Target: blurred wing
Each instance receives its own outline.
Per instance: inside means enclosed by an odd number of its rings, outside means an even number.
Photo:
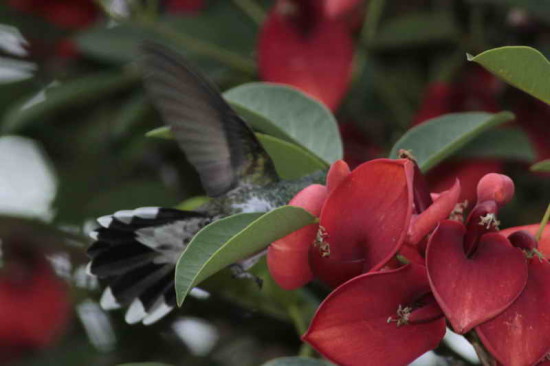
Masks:
[[[272,162],[257,140],[253,132],[225,101],[213,84],[191,69],[180,55],[160,45],[148,43],[142,47],[144,55],[144,77],[146,89],[153,102],[160,112],[165,122],[171,129],[179,145],[197,171],[208,195],[213,197],[221,195],[235,187],[241,182],[250,182],[263,183],[277,179]]]

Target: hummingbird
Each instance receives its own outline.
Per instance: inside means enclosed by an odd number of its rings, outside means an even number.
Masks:
[[[132,324],[141,322],[148,326],[170,313],[176,307],[175,279],[175,266],[181,254],[198,231],[218,219],[238,213],[265,212],[286,204],[296,193],[310,184],[324,182],[326,172],[320,171],[296,180],[282,180],[278,178],[272,161],[246,122],[230,107],[214,84],[190,66],[183,56],[169,48],[155,43],[145,43],[141,47],[143,83],[147,94],[165,124],[170,128],[177,143],[198,174],[203,188],[211,200],[191,212],[172,208],[148,207],[120,211],[96,219],[100,227],[90,233],[93,242],[87,251],[89,258],[88,273],[98,277],[105,286],[99,303],[104,310],[126,308],[125,321]],[[243,271],[247,269],[244,262],[235,265]]]

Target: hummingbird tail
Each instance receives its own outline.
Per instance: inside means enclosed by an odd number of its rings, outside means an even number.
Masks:
[[[131,324],[141,322],[146,325],[152,324],[170,312],[176,306],[176,296],[174,286],[174,276],[175,266],[180,255],[195,234],[203,227],[212,221],[211,217],[199,212],[178,210],[169,208],[145,207],[132,210],[119,211],[112,215],[104,216],[98,219],[99,228],[89,234],[94,240],[87,253],[91,260],[88,266],[88,272],[107,284],[100,302],[105,311],[129,306],[124,319]]]

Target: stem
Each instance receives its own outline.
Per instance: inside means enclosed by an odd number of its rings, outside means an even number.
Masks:
[[[352,80],[356,81],[361,73],[362,73],[366,58],[367,58],[368,50],[373,40],[376,33],[383,9],[385,4],[385,0],[372,0],[369,4],[359,36],[359,44],[355,51],[353,63],[353,73]]]
[[[544,215],[540,224],[540,226],[536,233],[535,238],[539,242],[541,238],[544,230],[550,218],[550,204],[549,204]]]
[[[264,21],[266,16],[263,8],[259,5],[253,0],[233,0],[233,3],[238,7],[252,19],[257,25],[261,25]]]
[[[303,342],[300,348],[298,356],[301,357],[312,358],[314,355],[314,351],[312,347],[307,343]]]
[[[307,327],[306,323],[303,318],[299,308],[296,304],[292,304],[288,306],[288,312],[291,319],[292,319],[299,337],[307,331]]]
[[[471,331],[464,335],[469,342],[471,343],[480,361],[483,366],[491,366],[496,365],[493,358],[482,345],[480,339],[474,331]]]
[[[287,309],[290,317],[292,319],[296,329],[299,336],[307,332],[307,325],[298,306],[295,304],[290,304]],[[311,357],[314,355],[314,351],[310,345],[304,342],[303,342],[300,348],[299,352],[299,356],[304,357]]]
[[[362,43],[366,46],[370,45],[374,38],[385,4],[385,0],[371,0],[371,1],[368,7],[367,12],[363,26],[361,30],[360,38]]]

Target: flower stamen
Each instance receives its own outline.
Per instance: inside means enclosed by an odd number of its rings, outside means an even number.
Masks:
[[[497,216],[493,213],[488,213],[484,216],[481,216],[480,219],[481,219],[479,223],[480,226],[485,226],[486,229],[490,229],[492,225],[495,229],[499,230],[500,221],[495,217]]]
[[[393,316],[388,317],[387,322],[388,324],[394,322],[395,322],[397,327],[399,327],[408,324],[410,315],[412,311],[412,307],[404,307],[401,305],[399,305],[396,313],[396,317],[391,317]]]
[[[330,245],[326,240],[327,237],[328,239],[328,234],[323,226],[319,225],[319,228],[317,232],[316,237],[313,243],[315,247],[317,247],[322,257],[326,257],[330,256]]]

